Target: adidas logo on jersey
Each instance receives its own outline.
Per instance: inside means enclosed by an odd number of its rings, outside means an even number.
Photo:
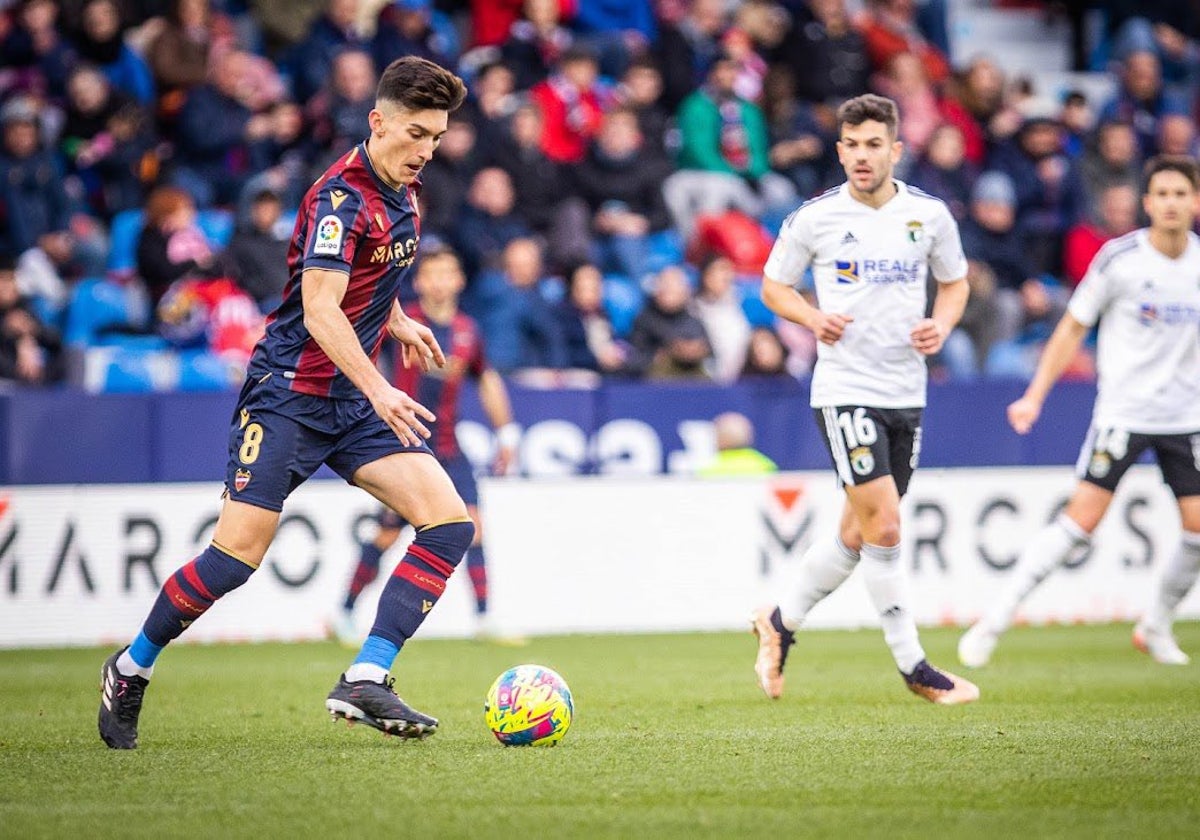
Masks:
[[[847,231],[845,235],[842,239],[840,243],[842,245],[853,244],[857,244],[858,241],[851,231]]]

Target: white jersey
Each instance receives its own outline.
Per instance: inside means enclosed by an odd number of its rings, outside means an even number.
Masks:
[[[1189,232],[1186,250],[1176,259],[1169,258],[1150,244],[1148,230],[1142,229],[1107,242],[1097,254],[1069,303],[1070,314],[1087,327],[1100,323],[1098,338],[1098,393],[1092,422],[1097,425],[1156,435],[1200,431],[1200,238]]]
[[[808,267],[812,267],[818,304],[823,311],[853,316],[841,338],[833,345],[820,344],[811,387],[812,406],[853,405],[886,408],[924,407],[926,399],[926,358],[911,345],[910,331],[926,314],[928,272],[939,282],[952,282],[966,277],[967,267],[956,223],[943,202],[897,180],[898,193],[877,210],[851,197],[847,183],[803,204],[786,220],[763,270],[768,280],[796,286]]]

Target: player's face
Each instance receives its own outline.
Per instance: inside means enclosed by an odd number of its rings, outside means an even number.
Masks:
[[[872,120],[868,120],[858,125],[843,124],[837,145],[839,158],[851,187],[861,194],[873,194],[891,181],[893,169],[901,156],[902,144],[890,135],[884,123]]]
[[[370,149],[373,163],[382,170],[387,180],[400,185],[410,185],[432,157],[448,126],[448,111],[431,109],[411,111],[383,101],[369,113],[369,122],[372,132]]]
[[[1145,211],[1150,220],[1152,228],[1172,233],[1190,230],[1200,207],[1200,196],[1187,177],[1179,172],[1167,170],[1153,174],[1142,201]]]
[[[457,257],[450,255],[440,255],[424,259],[414,280],[414,288],[425,306],[441,307],[456,301],[463,287],[465,279]]]

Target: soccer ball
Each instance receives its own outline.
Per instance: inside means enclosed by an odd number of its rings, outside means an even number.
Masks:
[[[573,699],[569,688],[560,675],[550,668],[534,664],[526,664],[510,668],[497,678],[488,692],[484,708],[486,723],[499,742],[507,746],[529,745],[538,746],[553,746],[563,739],[573,719]]]

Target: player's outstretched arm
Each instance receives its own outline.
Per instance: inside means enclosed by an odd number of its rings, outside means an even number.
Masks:
[[[947,283],[939,283],[931,316],[918,322],[911,331],[910,336],[913,347],[924,355],[933,355],[940,351],[947,337],[962,317],[969,295],[969,288],[965,278]]]
[[[404,367],[409,368],[415,363],[420,365],[423,371],[429,371],[433,365],[442,368],[445,364],[444,354],[430,328],[407,317],[397,300],[393,305],[387,326],[388,333],[401,345],[401,360]]]
[[[841,338],[847,325],[854,320],[852,316],[836,313],[827,313],[811,305],[792,287],[764,276],[761,292],[761,298],[766,306],[776,314],[812,331],[821,342],[832,345]]]
[[[421,419],[432,421],[436,419],[433,413],[401,391],[391,386],[362,348],[353,327],[340,306],[349,282],[348,274],[338,271],[311,268],[303,271],[301,287],[303,299],[305,327],[332,362],[363,392],[379,415],[406,445],[418,445],[431,434]]]
[[[1042,353],[1035,373],[1023,396],[1008,406],[1007,412],[1009,423],[1018,434],[1026,434],[1036,423],[1047,395],[1078,351],[1090,327],[1076,320],[1068,311],[1060,321]]]

